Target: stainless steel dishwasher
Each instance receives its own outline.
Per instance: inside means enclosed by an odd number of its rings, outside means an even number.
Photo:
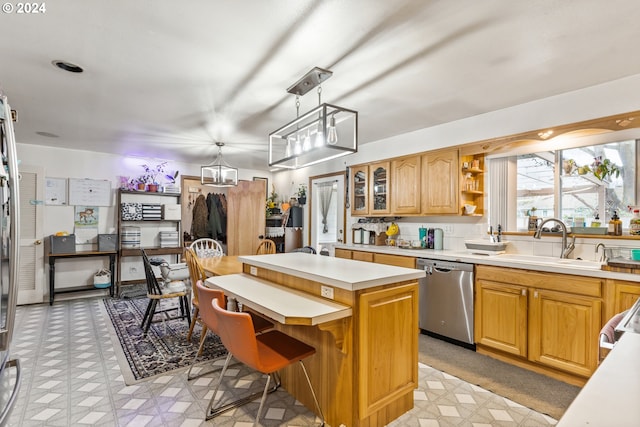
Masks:
[[[465,347],[475,349],[473,329],[474,329],[474,289],[473,264],[427,259],[417,259],[418,268],[426,271],[426,277],[421,279],[419,285],[419,327],[423,333],[435,336]]]

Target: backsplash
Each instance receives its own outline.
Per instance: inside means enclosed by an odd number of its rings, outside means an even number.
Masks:
[[[420,218],[401,218],[395,221],[400,230],[398,238],[408,240],[419,240],[419,228],[440,228],[444,230],[443,249],[450,251],[467,251],[464,242],[466,240],[488,239],[488,225],[481,220],[473,222],[452,222],[450,217],[422,217]],[[529,235],[505,235],[501,240],[509,242],[505,252],[517,254],[559,257],[562,249],[561,236],[550,236],[544,235],[538,240]],[[570,254],[569,258],[580,258],[585,260],[598,261],[603,252],[596,253],[597,243],[602,243],[608,247],[617,247],[640,248],[640,242],[636,239],[618,239],[576,238],[574,251]],[[428,257],[429,250],[425,250],[425,257]],[[351,239],[351,234],[349,234],[349,243],[353,243]],[[357,222],[356,218],[353,223]]]

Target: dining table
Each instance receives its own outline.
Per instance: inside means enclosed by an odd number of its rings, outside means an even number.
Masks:
[[[238,256],[221,256],[223,257],[198,258],[208,276],[221,276],[233,274],[242,273],[243,265],[242,261],[240,261]]]

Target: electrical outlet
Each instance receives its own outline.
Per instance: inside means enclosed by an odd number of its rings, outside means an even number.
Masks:
[[[445,234],[453,234],[454,230],[454,228],[452,224],[446,224],[443,226],[443,230]]]
[[[258,272],[258,271],[257,267],[253,266],[251,266],[250,269],[250,274],[254,276],[257,276]]]
[[[333,299],[334,299],[334,291],[333,287],[322,285],[321,286],[321,296],[326,298]]]

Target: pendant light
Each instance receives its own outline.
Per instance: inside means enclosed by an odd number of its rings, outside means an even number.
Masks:
[[[213,163],[209,165],[201,167],[201,184],[216,187],[227,187],[236,186],[238,182],[238,169],[232,167],[227,163],[224,160],[222,156],[222,148],[225,144],[221,142],[217,142],[215,143],[218,148],[218,154]]]
[[[286,91],[296,96],[296,118],[269,135],[269,167],[297,169],[333,159],[357,152],[357,142],[358,132],[357,125],[358,115],[356,111],[334,105],[321,102],[321,83],[332,75],[332,71],[315,67]],[[318,87],[318,106],[300,117],[299,110],[299,97]]]

